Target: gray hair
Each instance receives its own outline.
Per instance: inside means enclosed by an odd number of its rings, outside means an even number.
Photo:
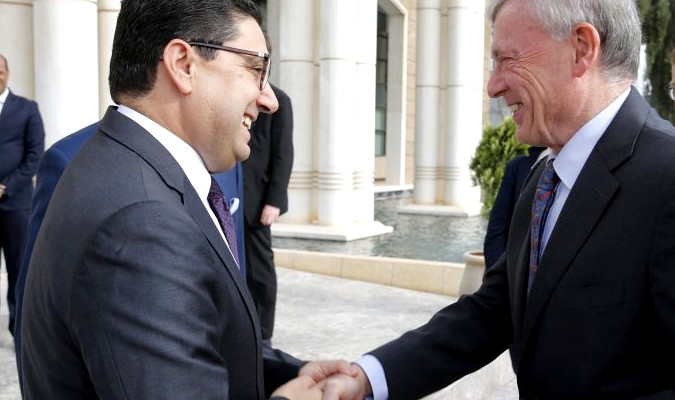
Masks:
[[[598,31],[601,42],[601,57],[607,78],[611,80],[635,80],[638,72],[640,47],[642,39],[641,24],[635,0],[517,0],[523,3],[529,3],[529,7],[543,28],[549,32],[554,40],[561,41],[569,37],[572,30],[577,24],[585,22],[591,24]],[[492,0],[491,13],[492,22],[494,22],[500,9],[507,2],[516,0]]]

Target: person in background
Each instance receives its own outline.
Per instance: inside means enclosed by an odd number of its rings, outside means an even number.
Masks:
[[[529,147],[527,155],[519,155],[508,161],[505,167],[503,177],[498,192],[491,210],[484,242],[484,249],[485,265],[487,269],[493,266],[505,251],[512,216],[515,205],[523,187],[523,185],[530,172],[532,167],[542,154],[544,147]]]
[[[356,378],[337,375],[324,382],[324,399],[357,399],[373,393],[375,399],[417,399],[442,388],[489,363],[509,348],[521,399],[675,399],[675,389],[675,173],[675,128],[654,111],[632,85],[637,76],[641,38],[641,24],[634,0],[494,0],[491,9],[493,32],[491,50],[495,65],[486,88],[490,97],[503,97],[513,113],[518,141],[551,149],[550,155],[536,165],[515,206],[505,256],[486,272],[480,289],[440,311],[426,324],[373,351],[357,361],[361,368]]]
[[[261,324],[262,340],[271,342],[274,326],[277,290],[277,280],[272,245],[271,226],[288,208],[288,197],[287,190],[293,164],[293,114],[291,101],[287,94],[274,85],[270,85],[279,103],[279,109],[273,114],[261,115],[251,128],[251,153],[249,159],[243,162],[244,178],[244,192],[246,200],[244,205],[246,246],[248,263],[247,284],[253,298]]]
[[[227,171],[249,156],[250,124],[262,113],[273,113],[279,105],[267,82],[270,62],[260,24],[262,16],[252,0],[122,0],[113,43],[109,79],[111,95],[117,106],[108,109],[97,131],[73,157],[54,190],[37,237],[27,274],[22,313],[21,369],[24,399],[264,399],[271,395],[295,400],[320,399],[321,391],[313,385],[323,371],[262,344],[256,313],[238,266],[231,212],[220,187],[210,174]],[[335,363],[330,369],[352,371],[348,363]],[[307,375],[294,379],[301,370]]]
[[[44,148],[45,134],[42,119],[36,102],[14,94],[8,87],[8,83],[10,71],[6,57],[0,54],[0,249],[4,255],[8,281],[7,298],[9,313],[9,331],[14,335],[14,329],[16,309],[15,302],[15,289],[28,236],[27,226],[31,199],[33,192],[33,177]]]

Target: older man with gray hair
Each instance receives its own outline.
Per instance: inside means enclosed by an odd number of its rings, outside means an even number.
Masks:
[[[522,399],[675,399],[675,168],[675,128],[660,118],[631,85],[636,77],[641,36],[639,19],[634,0],[499,0],[492,3],[493,36],[491,52],[495,65],[487,87],[490,97],[503,97],[513,112],[520,142],[551,148],[551,155],[535,166],[515,208],[506,254],[486,273],[481,289],[440,311],[427,324],[375,350],[357,361],[363,370],[354,379],[337,375],[324,382],[326,398],[360,398],[372,394],[375,400],[420,398],[478,370],[509,348]]]

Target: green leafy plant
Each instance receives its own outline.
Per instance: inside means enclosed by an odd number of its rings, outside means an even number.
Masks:
[[[483,136],[470,163],[469,168],[473,172],[472,180],[475,185],[480,185],[483,192],[483,203],[482,212],[484,216],[488,215],[493,205],[504,174],[504,169],[507,162],[518,155],[527,154],[528,146],[517,141],[515,137],[516,125],[511,117],[506,117],[501,124],[494,126],[486,125],[483,130]]]

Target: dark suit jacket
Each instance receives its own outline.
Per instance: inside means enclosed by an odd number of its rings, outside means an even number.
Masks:
[[[45,134],[42,120],[39,112],[37,103],[20,96],[16,96],[10,90],[0,116],[0,182],[6,186],[6,193],[0,200],[0,209],[5,211],[26,210],[30,209],[30,203],[33,190],[32,178],[35,174],[38,162],[44,150],[44,140]]]
[[[249,225],[256,226],[260,225],[260,216],[264,205],[268,204],[279,208],[282,215],[288,208],[288,202],[287,189],[293,164],[293,115],[291,101],[287,94],[277,87],[271,86],[279,102],[279,109],[273,114],[260,114],[251,129],[250,156],[243,164],[244,175],[245,211],[245,218]]]
[[[440,388],[488,363],[509,347],[521,397],[533,399],[594,399],[675,398],[675,229],[675,128],[659,118],[634,89],[590,155],[569,195],[549,240],[528,300],[526,294],[528,267],[530,211],[537,179],[544,165],[540,163],[525,187],[514,212],[506,255],[486,273],[483,284],[477,292],[440,311],[428,324],[373,352],[383,364],[392,399],[413,399]]]
[[[24,393],[26,399],[170,399],[183,398],[206,399],[264,399],[264,381],[270,391],[296,374],[301,362],[281,353],[266,349],[264,362],[257,317],[244,282],[226,246],[198,196],[180,167],[166,149],[136,123],[111,108],[101,122],[100,129],[74,157],[57,185],[40,230],[29,268],[23,305],[22,350]]]
[[[489,268],[493,266],[506,249],[507,239],[513,211],[526,179],[528,176],[532,167],[541,153],[546,148],[540,147],[531,147],[528,154],[515,157],[506,164],[503,178],[500,185],[495,201],[491,210],[484,243],[484,254],[486,267]]]
[[[16,359],[18,371],[21,371],[21,315],[26,275],[32,252],[38,232],[43,220],[46,209],[55,187],[67,165],[74,155],[82,146],[98,129],[98,123],[95,123],[54,143],[43,155],[38,165],[35,193],[32,199],[28,241],[21,269],[15,288],[15,300],[16,308],[14,338]],[[22,385],[22,378],[19,374],[20,387]]]

